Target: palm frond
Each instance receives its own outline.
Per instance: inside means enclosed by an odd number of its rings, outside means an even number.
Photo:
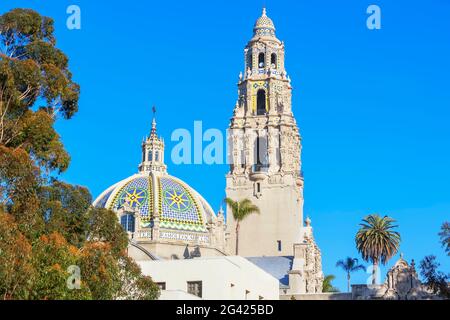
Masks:
[[[384,264],[397,253],[400,245],[401,238],[399,232],[392,230],[399,226],[395,224],[395,220],[386,216],[382,217],[376,214],[367,216],[363,219],[355,238],[356,246],[365,261],[378,262]]]
[[[255,213],[260,213],[260,208],[255,205],[248,199],[244,199],[240,201],[235,201],[229,198],[226,198],[225,201],[232,211],[233,217],[236,221],[241,221],[245,219],[248,215]]]

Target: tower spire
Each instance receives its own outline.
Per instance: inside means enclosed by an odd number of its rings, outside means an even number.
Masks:
[[[141,173],[166,173],[166,166],[164,163],[164,143],[163,139],[159,138],[157,134],[156,109],[155,105],[152,108],[153,115],[152,124],[150,136],[145,139],[142,144],[142,161],[138,168]]]
[[[157,135],[156,124],[157,126],[156,119],[156,108],[153,104],[152,110],[153,114],[152,124],[151,135],[149,136],[153,137],[152,136],[156,137]]]

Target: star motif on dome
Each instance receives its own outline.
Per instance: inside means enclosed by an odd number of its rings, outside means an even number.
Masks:
[[[188,208],[190,204],[190,202],[185,192],[183,192],[175,190],[170,190],[166,191],[166,199],[168,200],[170,208],[175,208],[179,210],[184,210]]]
[[[135,189],[130,192],[127,191],[126,193],[125,202],[126,203],[132,207],[140,205],[142,200],[145,199],[146,195],[144,190]]]

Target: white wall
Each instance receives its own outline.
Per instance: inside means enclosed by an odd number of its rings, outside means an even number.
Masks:
[[[164,290],[163,292],[162,290],[160,295],[159,300],[186,300],[184,301],[193,300],[202,300],[199,297],[189,294],[184,291],[178,290]]]
[[[239,299],[258,300],[261,296],[266,300],[279,300],[279,281],[275,278],[244,258],[237,256],[229,256],[227,257],[214,257],[183,260],[138,261],[143,273],[152,277],[154,282],[165,282],[167,291],[181,290],[187,292],[187,281],[202,281],[202,298],[208,300],[230,300]]]

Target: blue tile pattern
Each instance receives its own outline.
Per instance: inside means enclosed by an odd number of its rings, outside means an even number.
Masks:
[[[107,208],[116,212],[126,204],[131,207],[137,209],[140,219],[139,227],[144,228],[149,228],[154,220],[151,220],[152,217],[159,217],[159,227],[163,229],[169,229],[196,232],[208,232],[206,227],[207,217],[214,215],[206,202],[197,193],[184,183],[168,175],[158,176],[156,179],[156,185],[153,187],[153,175],[148,176],[144,175],[137,175],[108,189],[106,193],[94,202],[95,206],[101,208]]]
[[[139,177],[132,180],[127,183],[117,192],[115,197],[111,205],[110,204],[110,209],[115,210],[122,208],[125,203],[126,203],[133,208],[137,208],[141,217],[144,218],[149,218],[153,213],[153,196],[151,179],[148,177]]]
[[[159,187],[160,221],[161,227],[195,231],[206,231],[203,223],[203,219],[198,205],[188,188],[177,181],[169,177],[160,177],[158,180]]]

